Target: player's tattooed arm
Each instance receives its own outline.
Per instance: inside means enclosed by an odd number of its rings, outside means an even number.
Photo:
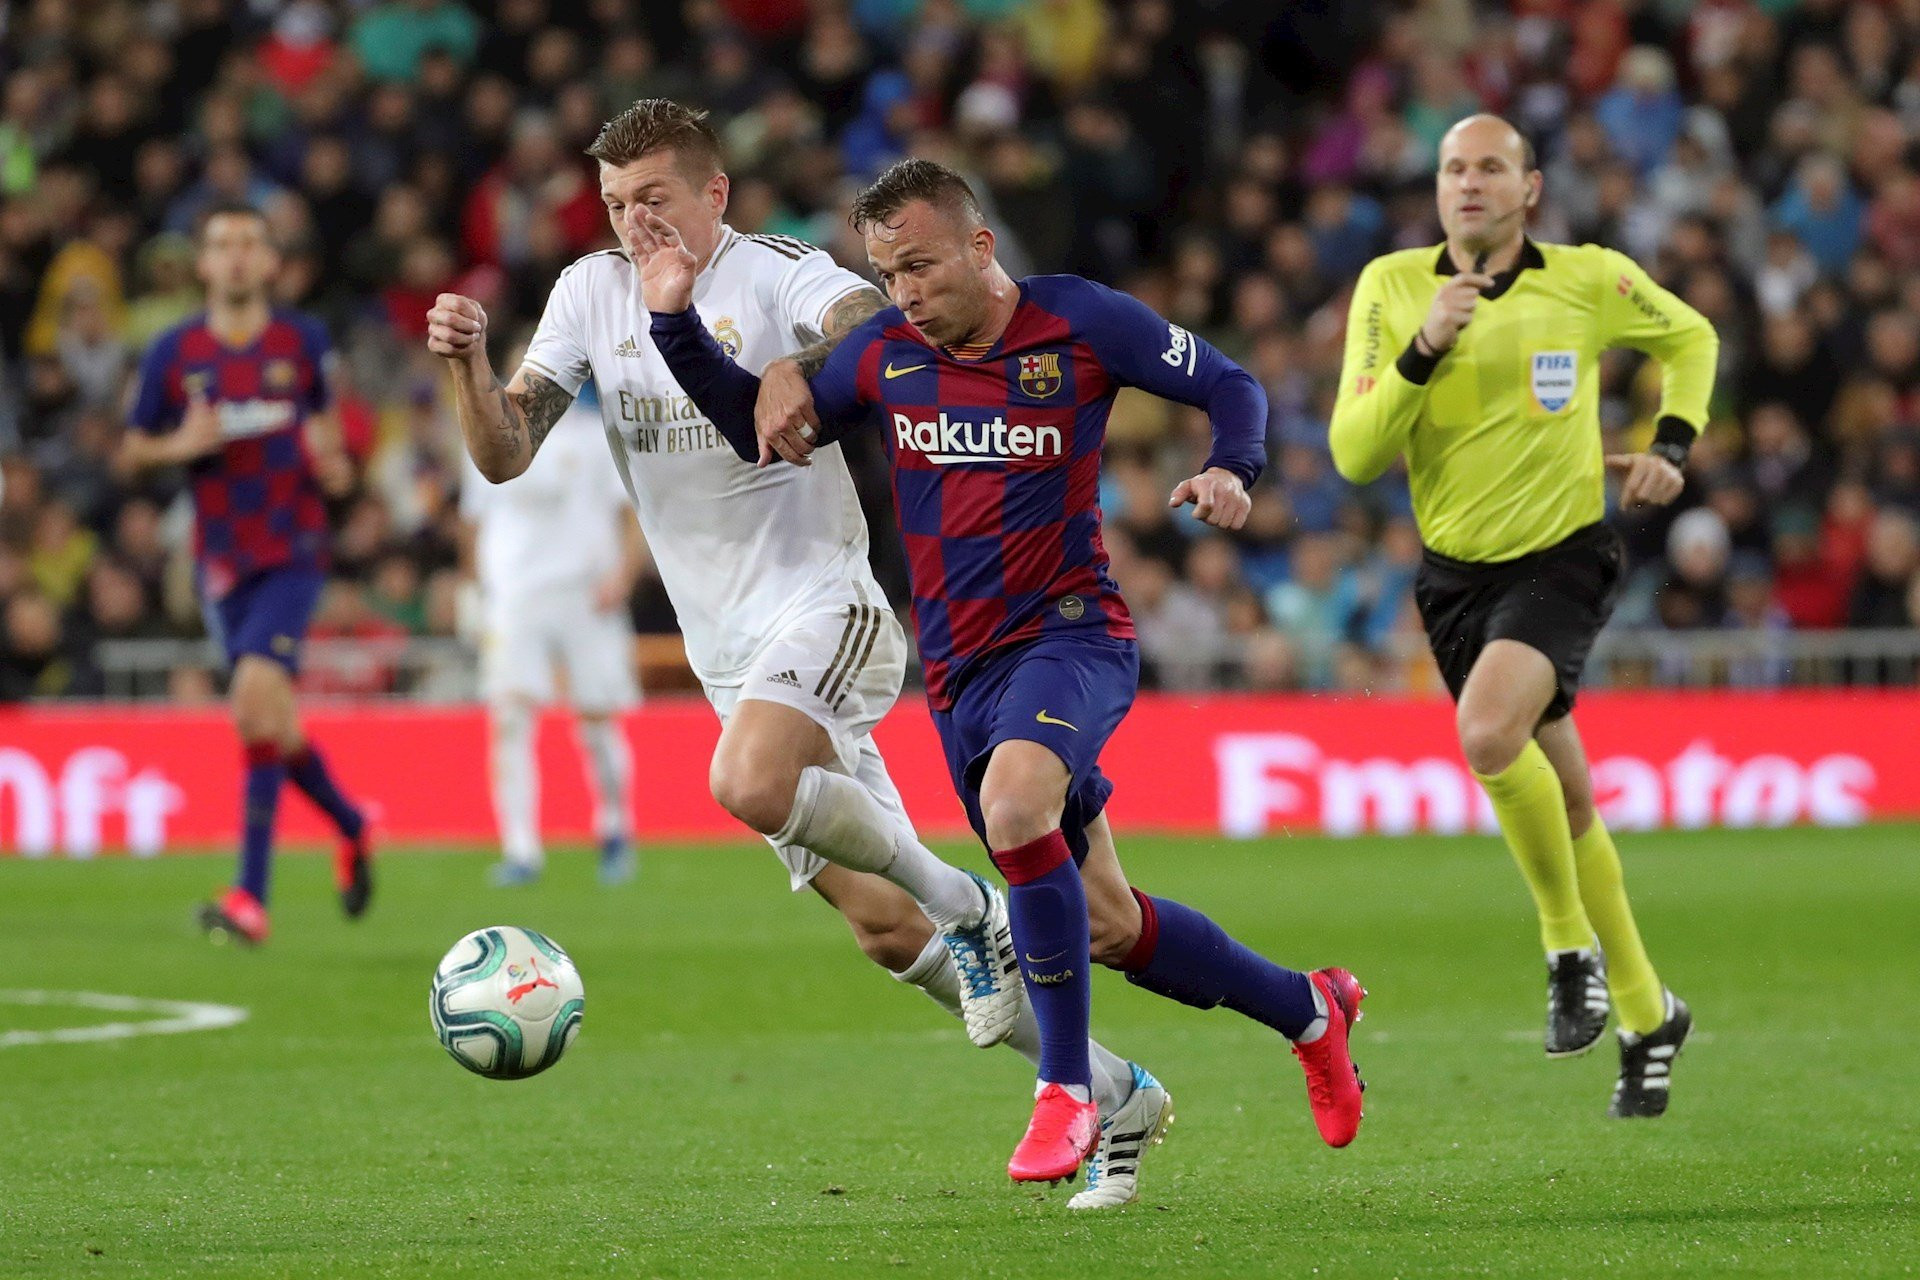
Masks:
[[[822,325],[824,337],[789,356],[770,363],[761,374],[761,387],[755,410],[755,425],[760,447],[759,464],[764,466],[776,455],[796,465],[810,465],[808,458],[821,434],[809,381],[821,372],[831,353],[848,334],[887,305],[886,297],[870,286],[862,286],[847,293],[830,307]]]
[[[520,390],[496,386],[501,414],[499,429],[501,444],[516,455],[523,447],[529,463],[574,397],[548,378],[523,366],[517,380]]]
[[[810,378],[818,374],[824,366],[829,355],[852,330],[888,305],[886,298],[876,289],[866,286],[851,291],[829,309],[823,325],[823,338],[788,357],[794,361],[803,376]]]
[[[487,317],[478,300],[444,292],[428,314],[428,351],[444,359],[451,375],[456,412],[469,454],[483,476],[495,484],[523,474],[554,425],[574,398],[550,378],[525,365],[503,388],[491,368],[486,349]]]
[[[483,476],[496,484],[523,473],[573,398],[550,378],[524,366],[504,388],[490,370],[456,364],[455,407],[469,454]]]

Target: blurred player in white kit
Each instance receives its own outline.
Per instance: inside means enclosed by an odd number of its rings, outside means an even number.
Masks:
[[[613,885],[631,879],[638,864],[631,840],[631,758],[618,716],[638,698],[628,601],[644,557],[638,526],[617,474],[609,465],[593,383],[586,383],[525,473],[502,485],[490,485],[469,465],[459,504],[472,544],[471,564],[480,592],[482,686],[491,728],[491,781],[503,856],[491,872],[494,884],[513,887],[537,881],[545,863],[539,824],[539,777],[535,741],[540,707],[555,701],[555,666],[561,669],[594,799],[601,882]]]

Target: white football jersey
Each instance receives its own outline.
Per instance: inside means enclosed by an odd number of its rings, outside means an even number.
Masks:
[[[653,346],[638,272],[624,251],[611,250],[583,256],[561,273],[525,358],[525,364],[573,394],[590,376],[598,388],[604,432],[681,625],[691,667],[706,685],[737,685],[763,645],[788,621],[843,593],[852,579],[884,599],[868,566],[866,526],[849,471],[837,444],[817,449],[810,468],[777,463],[763,469],[742,460],[685,395]],[[725,226],[715,252],[695,281],[693,299],[703,321],[733,358],[752,372],[819,339],[831,306],[867,283],[809,244],[783,236],[741,234]]]
[[[460,500],[462,515],[477,525],[476,569],[483,594],[491,599],[523,599],[567,587],[589,587],[620,567],[620,523],[628,495],[607,463],[599,410],[590,383],[557,422],[524,474],[497,485],[488,484],[469,460]]]

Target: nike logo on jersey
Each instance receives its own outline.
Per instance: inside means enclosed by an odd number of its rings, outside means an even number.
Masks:
[[[1036,721],[1043,724],[1057,725],[1068,728],[1069,730],[1077,732],[1077,727],[1061,719],[1052,717],[1043,709],[1036,714]]]
[[[889,361],[884,371],[884,377],[889,380],[927,368],[926,364],[897,368]]]

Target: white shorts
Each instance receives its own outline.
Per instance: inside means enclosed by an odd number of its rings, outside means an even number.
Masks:
[[[554,700],[554,664],[564,667],[570,704],[577,711],[592,714],[617,713],[638,700],[631,626],[624,609],[596,610],[591,586],[584,586],[552,590],[531,596],[518,593],[489,594],[485,603],[485,627],[481,641],[482,692],[489,702],[515,695],[543,704]]]
[[[704,686],[707,698],[725,724],[740,701],[761,700],[792,707],[822,726],[830,736],[840,771],[859,780],[887,812],[911,829],[910,819],[870,734],[898,699],[904,677],[907,642],[896,618],[886,604],[867,604],[865,594],[849,592],[848,600],[796,618],[766,645],[739,685]],[[808,886],[826,862],[802,847],[769,842],[787,869],[795,892]]]

